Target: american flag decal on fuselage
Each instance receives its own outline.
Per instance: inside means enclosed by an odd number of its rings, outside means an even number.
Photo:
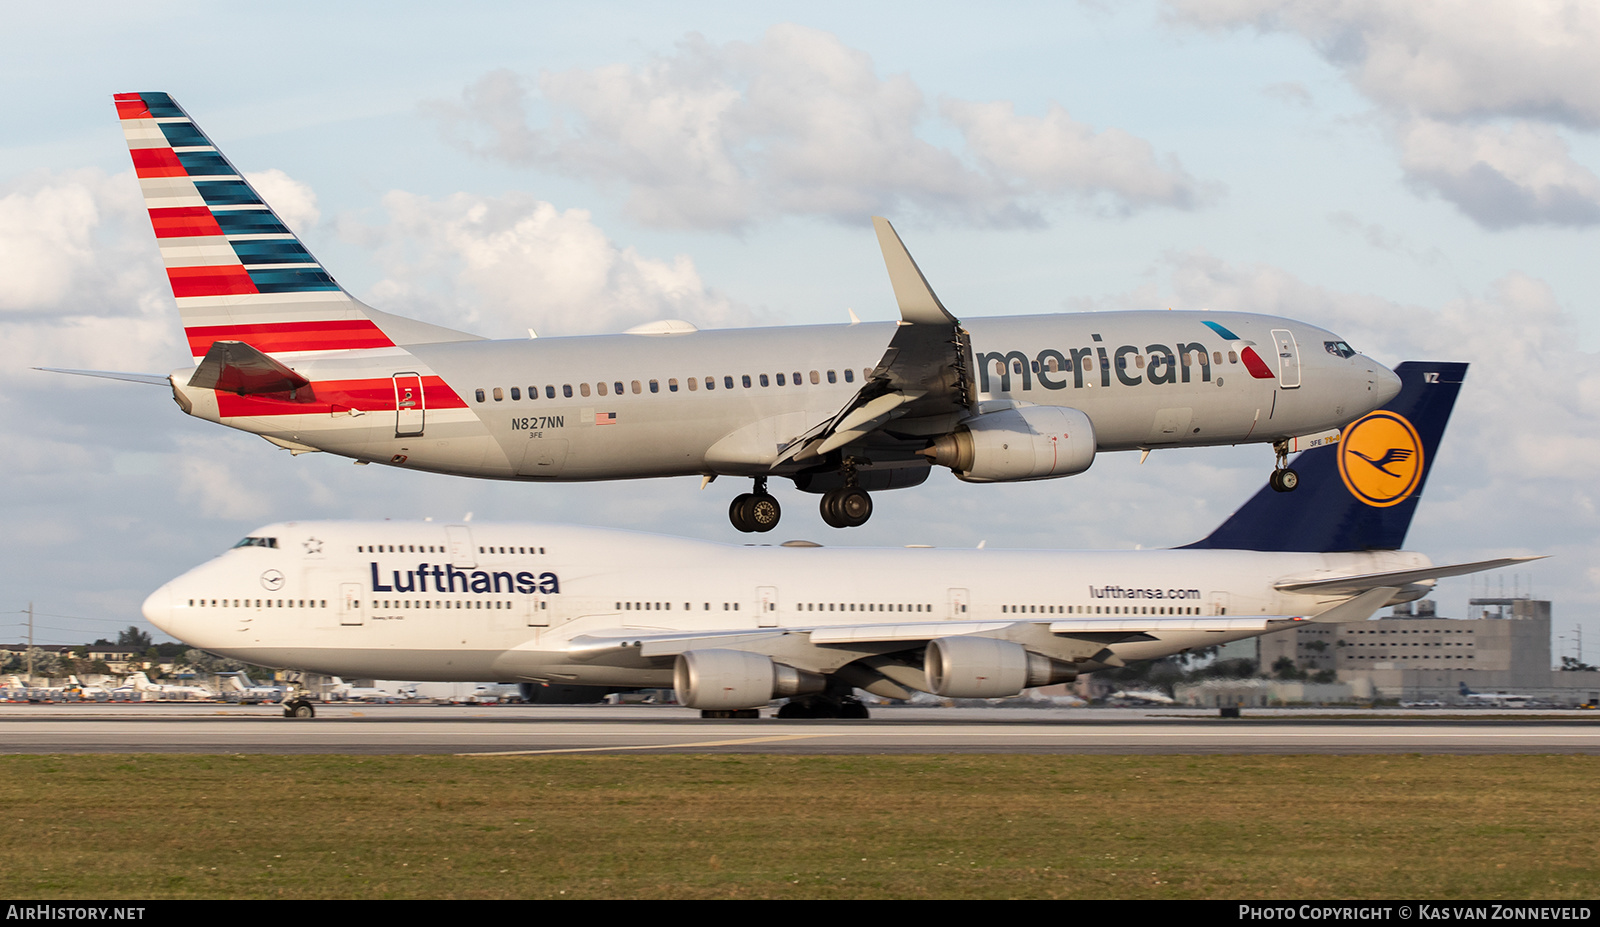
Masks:
[[[392,341],[339,286],[250,185],[167,93],[117,93],[114,99],[193,356],[201,359],[215,340],[238,340],[268,352],[332,351],[392,346]]]

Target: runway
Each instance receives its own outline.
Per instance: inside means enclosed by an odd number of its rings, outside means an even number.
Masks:
[[[1482,715],[1387,711],[1246,710],[1242,719],[1222,719],[1212,710],[1027,708],[960,709],[903,707],[875,708],[870,721],[701,720],[696,711],[668,706],[496,706],[320,705],[315,721],[287,721],[276,706],[231,706],[216,704],[48,705],[0,704],[0,754],[145,753],[284,754],[288,753],[522,755],[590,753],[638,754],[673,753],[884,754],[935,753],[1128,754],[1464,754],[1531,753],[1600,754],[1600,712],[1562,712]]]

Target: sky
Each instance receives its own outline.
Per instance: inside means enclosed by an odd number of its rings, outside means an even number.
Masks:
[[[41,366],[166,373],[190,362],[110,98],[117,91],[168,91],[250,178],[347,290],[378,308],[498,338],[611,332],[665,317],[716,327],[895,319],[897,312],[869,220],[889,216],[945,304],[959,317],[1166,307],[1264,312],[1327,327],[1379,361],[1458,360],[1473,364],[1406,546],[1443,562],[1546,553],[1550,559],[1485,579],[1442,580],[1434,594],[1443,615],[1465,616],[1470,595],[1522,592],[1554,600],[1554,652],[1600,662],[1600,317],[1593,245],[1600,228],[1600,7],[1581,2],[1175,1],[974,6],[932,3],[273,4],[8,5],[0,47],[0,216],[0,425],[0,643],[23,640],[30,601],[39,643],[83,643],[133,624],[148,592],[268,521],[335,518],[527,520],[597,524],[741,543],[725,512],[741,482],[684,479],[565,485],[499,483],[360,466],[322,453],[292,457],[258,438],[185,417],[160,388],[35,372]],[[872,522],[848,533],[824,527],[812,497],[778,486],[786,518],[774,536],[853,544],[1126,549],[1180,545],[1204,536],[1264,481],[1271,450],[1251,446],[1105,455],[1080,477],[1019,485],[964,485],[941,469],[920,488],[879,494]]]

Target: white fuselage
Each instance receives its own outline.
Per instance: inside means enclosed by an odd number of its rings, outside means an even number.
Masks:
[[[1273,584],[1428,566],[1427,557],[1406,551],[1324,554],[1202,550],[1120,551],[1039,551],[736,546],[605,529],[535,524],[300,522],[267,526],[254,535],[272,543],[237,547],[162,586],[146,600],[143,613],[156,626],[198,648],[251,662],[345,676],[447,681],[554,681],[603,686],[671,686],[672,667],[606,656],[589,642],[659,634],[977,621],[1140,620],[1153,616],[1195,620],[1194,624],[1111,646],[1119,661],[1147,659],[1262,633],[1229,628],[1227,619],[1266,616],[1313,616],[1350,597],[1277,592]]]
[[[188,369],[171,376],[180,404],[193,415],[259,434],[294,450],[323,450],[363,460],[460,475],[517,480],[598,480],[706,474],[791,475],[805,462],[774,463],[787,443],[838,413],[883,359],[895,323],[500,340],[275,355],[313,383],[314,396],[244,396],[188,386]],[[1399,387],[1391,371],[1362,355],[1337,356],[1324,347],[1340,340],[1324,329],[1280,318],[1235,313],[1149,311],[970,319],[978,407],[1025,403],[1078,408],[1088,414],[1099,451],[1271,441],[1335,429],[1389,400]],[[949,415],[895,422],[901,452],[886,451],[879,435],[872,466],[928,466],[915,452],[931,437],[954,430],[960,416]],[[1271,376],[1252,375],[1240,356],[1250,344],[1271,368]],[[1226,339],[1201,321],[1224,325],[1237,339]]]

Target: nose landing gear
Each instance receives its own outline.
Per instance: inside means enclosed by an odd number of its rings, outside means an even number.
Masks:
[[[1273,445],[1276,457],[1276,465],[1269,479],[1269,485],[1274,491],[1282,493],[1294,491],[1299,485],[1299,476],[1297,472],[1287,466],[1288,447],[1286,440],[1278,440]]]

